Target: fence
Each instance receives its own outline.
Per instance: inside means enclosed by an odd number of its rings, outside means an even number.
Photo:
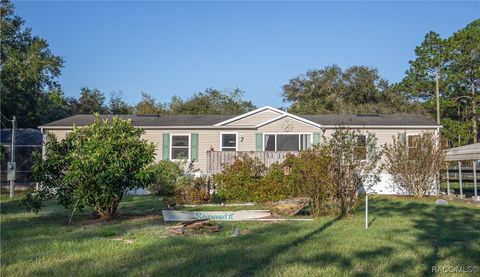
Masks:
[[[16,175],[16,184],[26,184],[33,181],[32,176],[32,170],[33,160],[32,156],[33,152],[37,151],[41,152],[42,148],[41,146],[16,146],[15,149]],[[11,147],[7,145],[2,145],[2,154],[0,158],[1,160],[0,172],[1,177],[0,181],[2,186],[7,184],[7,164],[10,160],[10,149]]]
[[[254,159],[259,159],[265,166],[270,167],[273,163],[278,162],[282,162],[285,158],[288,153],[295,154],[299,152],[285,151],[207,151],[207,173],[217,173],[223,170],[223,165],[230,164],[234,161],[236,156],[247,156]]]

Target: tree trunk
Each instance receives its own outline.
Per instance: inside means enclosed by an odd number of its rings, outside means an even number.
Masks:
[[[106,206],[102,206],[98,207],[97,205],[96,211],[101,220],[108,220],[116,218],[119,216],[118,213],[118,207],[120,200],[112,200],[112,202],[107,204]]]
[[[437,70],[436,76],[435,80],[436,78],[436,122],[439,126],[441,121],[440,116],[440,101],[439,84],[439,71]]]

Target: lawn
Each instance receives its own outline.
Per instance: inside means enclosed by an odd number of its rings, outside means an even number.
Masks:
[[[468,197],[470,197],[474,196],[474,183],[472,182],[462,182],[463,194]],[[456,192],[454,193],[458,195],[460,194],[460,187],[459,182],[450,182],[450,189]],[[447,190],[447,186],[448,187],[446,182],[445,182],[441,184],[441,191],[445,192],[446,194]],[[480,184],[477,184],[477,194],[480,195]]]
[[[73,217],[72,223],[68,225],[69,213],[51,201],[38,215],[24,212],[19,206],[20,198],[9,200],[3,195],[2,199],[1,222],[1,276],[116,276],[120,275],[139,276],[203,275],[208,276],[269,276],[273,275],[294,276],[357,276],[434,275],[431,271],[432,266],[480,266],[480,208],[454,203],[447,206],[438,206],[433,203],[434,199],[416,200],[408,198],[377,196],[370,199],[370,229],[364,230],[364,207],[360,206],[356,214],[347,218],[326,217],[306,222],[284,222],[270,223],[238,222],[222,223],[225,229],[222,233],[184,237],[175,237],[167,234],[164,228],[170,225],[163,222],[160,213],[162,202],[155,196],[129,196],[120,207],[125,219],[103,222],[92,219],[85,213]],[[238,237],[231,237],[233,227],[239,227],[243,233]]]

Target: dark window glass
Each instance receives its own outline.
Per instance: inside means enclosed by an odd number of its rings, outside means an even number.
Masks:
[[[171,157],[173,160],[178,159],[189,159],[188,155],[189,145],[189,136],[174,136],[176,135],[172,136]]]
[[[265,135],[265,151],[275,151],[275,135]]]
[[[172,146],[184,146],[188,147],[189,137],[187,136],[172,136]]]
[[[236,134],[222,134],[222,148],[233,148],[234,151],[236,147]]]
[[[172,148],[172,159],[188,159],[188,148]]]
[[[299,149],[299,136],[300,135],[297,134],[293,135],[277,135],[277,151],[298,151]]]

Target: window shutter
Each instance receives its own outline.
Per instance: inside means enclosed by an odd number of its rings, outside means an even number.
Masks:
[[[400,132],[402,133],[398,133],[398,140],[405,144],[406,144],[406,132]]]
[[[198,161],[198,150],[199,138],[199,134],[197,133],[192,133],[191,136],[191,160],[194,161]]]
[[[162,155],[162,159],[165,160],[169,160],[170,142],[170,134],[168,133],[163,133],[163,140]]]
[[[256,133],[256,151],[263,151],[263,134],[261,133]]]
[[[321,140],[321,134],[317,132],[318,133],[313,133],[313,144],[319,144]]]

